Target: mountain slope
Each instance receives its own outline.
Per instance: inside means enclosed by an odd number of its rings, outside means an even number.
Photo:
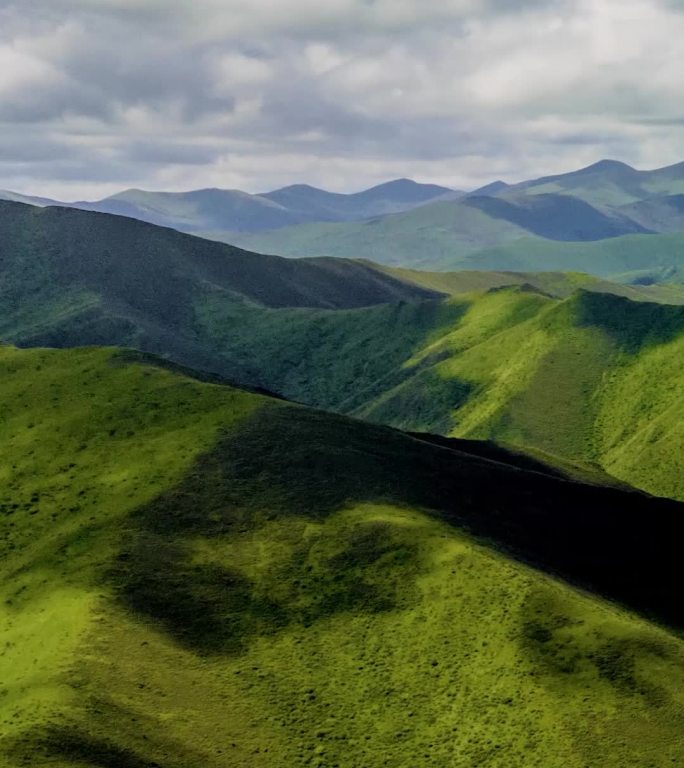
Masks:
[[[280,393],[295,400],[415,430],[509,441],[603,468],[622,479],[656,493],[684,498],[678,449],[684,417],[677,397],[683,309],[624,300],[600,292],[621,291],[635,299],[670,299],[664,286],[613,287],[584,275],[532,274],[430,274],[378,269],[371,264],[331,260],[293,261],[251,254],[134,221],[65,209],[38,209],[5,202],[6,215],[0,218],[0,264],[2,268],[0,338],[28,346],[73,347],[88,343],[131,346]],[[642,410],[662,425],[642,445]],[[609,319],[615,315],[640,343],[635,346],[615,333]],[[556,401],[543,399],[554,392],[568,405],[567,415],[560,420]],[[625,413],[611,411],[613,401],[624,405]],[[684,298],[671,289],[672,302]],[[642,388],[628,384],[642,377]]]
[[[309,216],[292,211],[268,199],[236,190],[205,189],[183,193],[151,192],[140,190],[128,190],[103,200],[91,203],[81,202],[73,205],[79,209],[124,216],[154,224],[192,233],[204,230],[231,228],[240,231],[256,231],[273,229],[310,220]]]
[[[496,462],[468,454],[466,444],[437,445],[381,428],[273,401],[232,388],[194,381],[112,350],[24,351],[0,351],[0,397],[5,454],[0,546],[2,550],[0,749],[3,765],[72,768],[225,768],[229,766],[380,765],[532,765],[557,768],[664,766],[681,762],[683,641],[628,612],[524,566],[510,555],[536,563],[680,626],[681,571],[676,565],[684,518],[680,506],[631,493],[568,482],[538,465],[532,472],[500,453]],[[476,542],[473,534],[498,542],[501,552]]]
[[[327,256],[369,259],[384,264],[422,268],[455,268],[470,254],[486,247],[495,246],[529,236],[528,230],[514,223],[492,217],[474,207],[456,202],[436,202],[408,212],[379,218],[364,222],[304,224],[266,233],[208,233],[211,237],[263,252],[271,252],[288,257]]]
[[[624,215],[602,212],[581,200],[567,195],[551,194],[538,194],[529,198],[522,197],[505,199],[487,196],[469,196],[462,204],[475,207],[496,219],[503,219],[522,227],[532,234],[552,240],[569,241],[595,241],[630,234],[647,234],[649,230]]]
[[[249,253],[129,219],[62,208],[37,208],[6,202],[0,204],[0,270],[2,274],[0,317],[2,338],[19,341],[37,338],[48,344],[118,343],[174,355],[185,363],[211,368],[211,359],[205,355],[194,328],[195,306],[210,300],[241,307],[254,304],[273,307],[353,307],[413,299],[434,298],[440,294],[404,282],[361,263],[329,260],[294,261]]]
[[[504,190],[504,194],[521,190],[530,195],[553,193],[558,193],[575,196],[593,205],[603,205],[620,206],[661,194],[678,194],[684,192],[684,163],[650,171],[639,171],[624,163],[611,160],[604,160],[587,167],[571,172],[523,182]]]
[[[684,445],[684,412],[677,382],[681,381],[684,346],[684,307],[641,303],[602,293],[583,291],[558,300],[543,289],[553,287],[551,281],[490,290],[485,294],[458,295],[450,300],[327,313],[270,311],[244,319],[209,303],[200,311],[200,320],[223,353],[238,361],[250,380],[298,400],[404,428],[465,437],[501,440],[603,469],[652,492],[684,499],[681,458]]]
[[[675,194],[673,195],[661,195],[644,199],[621,207],[620,212],[642,226],[660,232],[684,232],[684,194]]]

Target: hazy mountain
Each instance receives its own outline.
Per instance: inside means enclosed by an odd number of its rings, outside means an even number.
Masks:
[[[0,200],[11,201],[42,207],[56,205],[64,205],[57,201],[47,198],[24,195],[6,190],[0,190]]]
[[[231,230],[241,232],[272,230],[301,222],[357,220],[410,209],[441,197],[455,198],[462,194],[447,188],[400,179],[354,194],[331,193],[305,185],[296,185],[260,195],[249,194],[238,190],[206,189],[187,192],[153,192],[135,189],[127,190],[99,201],[67,203],[41,198],[36,198],[0,191],[0,198],[42,206],[54,205],[125,216],[191,233]]]
[[[360,220],[411,209],[437,199],[448,197],[457,197],[463,194],[444,187],[428,184],[420,184],[408,179],[398,179],[358,193],[348,195],[331,193],[306,185],[295,185],[264,194],[264,197],[277,203],[292,211],[298,211],[310,221]]]
[[[650,171],[639,171],[624,163],[612,160],[604,160],[573,172],[544,177],[511,186],[504,194],[523,190],[528,194],[556,193],[573,195],[594,205],[604,205],[619,206],[659,194],[676,194],[684,191],[684,163]]]
[[[506,199],[488,196],[468,196],[461,204],[477,208],[493,218],[506,220],[523,228],[532,234],[552,240],[569,241],[589,241],[600,240],[628,234],[638,234],[651,233],[649,229],[637,223],[627,216],[612,212],[604,213],[580,199],[567,195],[545,193],[529,197],[521,196],[511,199]]]
[[[674,195],[660,195],[619,207],[619,211],[626,216],[646,228],[660,232],[684,232],[684,194],[676,194]]]
[[[228,233],[220,237],[244,248],[291,257],[323,255],[347,258],[366,258],[389,265],[442,270],[463,269],[583,271],[602,277],[610,277],[636,272],[658,279],[684,280],[684,234],[629,234],[617,236],[619,232],[643,232],[643,226],[618,212],[605,213],[574,198],[562,195],[543,195],[522,203],[518,195],[515,200],[481,197],[450,203],[436,203],[408,212],[365,222],[297,225],[275,232],[253,233]],[[558,239],[531,234],[535,230]]]

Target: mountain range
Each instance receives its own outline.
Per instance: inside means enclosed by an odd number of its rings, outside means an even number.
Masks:
[[[486,768],[656,768],[684,764],[684,617],[680,555],[684,523],[684,293],[682,236],[676,228],[678,166],[648,175],[612,162],[514,187],[499,182],[468,196],[407,181],[348,197],[297,186],[246,201],[242,219],[255,227],[266,210],[339,219],[242,234],[248,240],[317,230],[347,246],[370,233],[390,264],[355,258],[268,256],[180,231],[170,221],[208,216],[207,198],[160,197],[157,224],[134,214],[150,201],[119,199],[116,214],[28,200],[0,200],[0,764],[4,768],[369,768],[447,765]],[[467,270],[417,270],[416,263],[446,267],[453,261]],[[214,215],[236,216],[218,193]]]
[[[340,259],[288,259],[251,253],[131,219],[62,208],[39,208],[6,201],[0,204],[0,339],[23,346],[71,347],[87,344],[133,347],[312,405],[404,428],[461,437],[497,439],[598,468],[652,492],[684,499],[679,453],[672,448],[684,442],[679,392],[684,324],[684,288],[676,285],[624,286],[575,273],[429,273],[380,267],[368,262]]]
[[[31,204],[42,207],[51,206],[69,207],[124,216],[192,233],[211,231],[259,231],[276,229],[305,222],[362,220],[376,216],[408,210],[441,198],[457,198],[461,194],[445,187],[428,184],[419,184],[408,179],[399,179],[353,194],[331,193],[308,185],[298,184],[262,194],[251,194],[237,190],[205,189],[183,192],[153,192],[136,189],[130,189],[99,201],[66,203],[41,197],[33,197],[0,190],[0,199]]]

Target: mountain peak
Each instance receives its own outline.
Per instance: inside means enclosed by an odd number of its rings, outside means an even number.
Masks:
[[[631,166],[623,162],[610,159],[603,159],[577,171],[577,173],[596,172],[624,171],[635,172],[635,169]]]

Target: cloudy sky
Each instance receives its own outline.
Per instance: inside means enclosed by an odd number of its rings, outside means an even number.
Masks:
[[[509,181],[571,169],[608,156],[645,168],[684,161],[684,0],[0,0],[0,187],[67,199],[99,197],[132,185],[152,189],[185,189],[214,186],[262,191],[298,181],[338,190],[354,190],[400,176],[470,188],[500,177]]]

